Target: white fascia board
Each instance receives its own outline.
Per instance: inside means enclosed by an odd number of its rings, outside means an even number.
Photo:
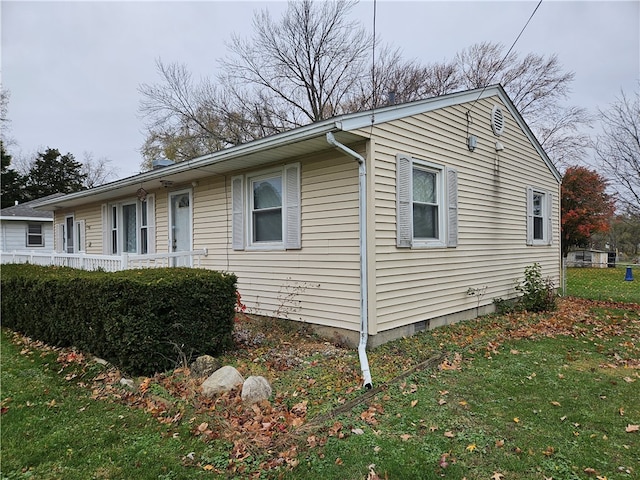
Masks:
[[[0,221],[17,221],[40,222],[53,222],[53,218],[41,217],[36,217],[16,216],[0,216]]]
[[[340,130],[339,122],[334,119],[325,121],[301,127],[278,134],[235,146],[200,157],[158,169],[149,171],[92,188],[58,197],[38,203],[34,208],[45,210],[49,209],[62,201],[76,200],[101,194],[114,190],[155,180],[186,171],[205,167],[253,153],[283,146],[319,136],[324,136],[327,132]]]
[[[365,128],[372,124],[371,119],[373,115],[374,121],[374,125],[388,122],[411,116],[420,114],[460,104],[479,100],[499,94],[501,89],[497,86],[493,86],[483,89],[478,89],[449,94],[430,98],[420,101],[412,102],[408,104],[401,104],[384,107],[372,111],[342,116],[340,120],[343,130],[347,131]]]
[[[340,118],[338,123],[344,131],[363,129],[373,124],[375,125],[429,112],[465,103],[474,103],[483,99],[498,96],[516,121],[559,183],[562,177],[551,161],[539,142],[520,114],[504,89],[501,85],[494,85],[489,87],[455,93],[431,98],[406,104],[402,104],[385,107],[371,111],[347,115]]]

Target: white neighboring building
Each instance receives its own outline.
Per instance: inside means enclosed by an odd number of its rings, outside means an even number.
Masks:
[[[37,200],[5,208],[0,211],[1,240],[0,252],[27,251],[52,252],[54,247],[53,230],[53,212],[33,210],[32,206],[41,200]]]

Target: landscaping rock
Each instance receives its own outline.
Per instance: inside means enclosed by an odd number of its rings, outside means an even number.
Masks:
[[[215,396],[217,393],[229,391],[234,388],[244,383],[244,379],[240,373],[233,366],[224,366],[212,374],[203,382],[202,387],[203,394],[206,396]]]
[[[135,388],[135,384],[133,380],[124,378],[121,378],[120,380],[120,384],[129,388],[133,389]]]
[[[216,371],[222,367],[221,363],[218,359],[213,357],[209,355],[204,355],[199,357],[190,365],[190,372],[192,376],[197,378],[202,377],[208,377]]]
[[[272,389],[267,379],[261,376],[250,376],[244,382],[241,395],[242,400],[247,403],[258,403],[264,400],[268,400],[272,393]]]

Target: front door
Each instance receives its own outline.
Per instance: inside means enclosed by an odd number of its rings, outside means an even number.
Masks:
[[[178,192],[170,194],[170,248],[172,252],[191,251],[191,195],[189,191],[185,192]],[[190,266],[190,256],[174,258],[173,266]]]

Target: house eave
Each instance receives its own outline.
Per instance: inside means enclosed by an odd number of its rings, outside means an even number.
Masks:
[[[53,222],[53,218],[49,217],[37,217],[17,216],[0,216],[0,221],[16,221],[39,222]]]
[[[93,202],[107,201],[128,196],[135,196],[140,187],[150,192],[169,184],[173,187],[184,186],[203,178],[215,175],[225,175],[230,172],[254,168],[332,148],[326,143],[325,136],[327,132],[333,132],[340,141],[352,144],[366,139],[362,135],[355,133],[343,132],[339,122],[333,120],[321,122],[219,151],[200,157],[112,182],[96,187],[38,203],[34,209],[52,211],[73,208],[87,203],[89,199]]]
[[[389,106],[370,111],[348,114],[308,125],[202,156],[194,159],[122,179],[87,190],[66,195],[52,199],[46,199],[33,206],[38,210],[52,211],[73,208],[87,203],[88,198],[94,203],[135,195],[140,188],[153,192],[163,185],[185,186],[202,178],[214,175],[225,175],[229,172],[255,168],[265,165],[330,149],[325,139],[326,133],[332,133],[338,142],[347,145],[366,140],[367,136],[361,132],[368,126],[375,125],[406,117],[465,103],[471,103],[497,95],[509,111],[558,182],[561,183],[561,176],[501,85],[495,85],[484,88],[454,93],[409,103]]]

